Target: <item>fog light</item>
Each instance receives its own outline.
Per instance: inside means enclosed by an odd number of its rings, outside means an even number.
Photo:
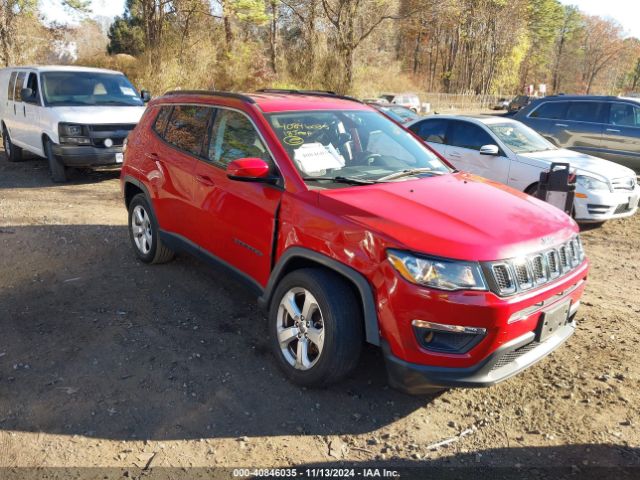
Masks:
[[[484,328],[442,324],[420,320],[413,320],[412,323],[417,340],[422,347],[428,350],[445,353],[454,353],[459,354],[467,352],[483,339],[487,331]]]
[[[104,140],[104,143],[105,147],[109,148],[113,146],[113,140],[112,140],[109,138],[108,138]]]

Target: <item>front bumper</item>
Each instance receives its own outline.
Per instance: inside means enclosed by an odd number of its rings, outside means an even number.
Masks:
[[[565,342],[575,331],[575,314],[577,308],[572,310],[572,314],[568,323],[561,327],[555,334],[541,342],[535,341],[535,332],[529,332],[505,344],[478,364],[467,368],[434,367],[409,363],[395,357],[386,342],[382,344],[390,386],[410,394],[417,395],[430,393],[437,389],[452,387],[474,388],[487,387],[507,379],[536,363],[548,355]]]
[[[638,204],[640,197],[640,187],[637,187],[633,190],[617,190],[613,192],[582,192],[588,198],[582,198],[576,197],[574,204],[576,221],[581,223],[598,222],[627,217],[634,215],[638,209]]]
[[[76,167],[88,167],[99,166],[118,165],[122,164],[122,146],[115,146],[108,148],[103,148],[91,146],[82,146],[53,144],[52,151],[55,157],[62,162],[65,166]]]

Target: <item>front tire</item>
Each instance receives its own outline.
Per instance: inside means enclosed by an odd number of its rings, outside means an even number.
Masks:
[[[3,146],[5,151],[6,157],[9,162],[17,162],[22,160],[22,148],[15,146],[12,142],[6,127],[3,127],[2,132],[3,142]]]
[[[131,243],[138,258],[144,263],[155,264],[165,263],[174,258],[174,252],[163,244],[159,235],[159,226],[148,201],[145,195],[141,193],[135,196],[131,201],[128,208],[129,214],[129,231]]]
[[[58,183],[62,183],[67,182],[66,169],[62,161],[55,156],[52,149],[52,144],[51,139],[45,138],[43,143],[45,155],[48,161],[50,173],[51,178],[53,182]]]
[[[322,387],[341,380],[356,367],[362,348],[364,337],[362,315],[359,303],[349,284],[340,276],[328,270],[317,268],[307,268],[294,271],[286,276],[279,284],[274,294],[269,313],[271,345],[279,367],[292,382],[298,385],[308,387]]]

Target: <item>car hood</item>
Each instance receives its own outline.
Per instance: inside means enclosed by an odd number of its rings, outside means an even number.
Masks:
[[[145,110],[145,106],[62,106],[58,107],[53,107],[60,122],[65,122],[83,124],[122,124],[126,123],[137,124]]]
[[[561,162],[568,163],[579,170],[583,173],[601,177],[607,179],[613,179],[625,177],[636,177],[634,171],[628,168],[613,162],[592,156],[586,154],[565,149],[560,149],[522,154],[518,154],[518,158],[527,163],[534,163],[545,168],[552,162]]]
[[[465,173],[458,173],[434,177],[331,190],[319,191],[320,206],[359,224],[368,232],[378,232],[387,237],[388,246],[449,258],[478,261],[498,260],[528,254],[565,241],[578,230],[574,221],[562,211],[544,202],[503,185]]]

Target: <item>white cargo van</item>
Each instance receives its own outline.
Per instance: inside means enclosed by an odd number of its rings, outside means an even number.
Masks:
[[[137,123],[145,109],[145,104],[150,98],[148,92],[139,93],[123,73],[111,70],[66,66],[39,66],[35,67],[13,67],[0,70],[0,126],[5,152],[9,161],[20,161],[23,149],[48,159],[52,181],[61,182],[66,180],[65,167],[86,167],[116,165],[122,162],[122,148],[124,140]]]

